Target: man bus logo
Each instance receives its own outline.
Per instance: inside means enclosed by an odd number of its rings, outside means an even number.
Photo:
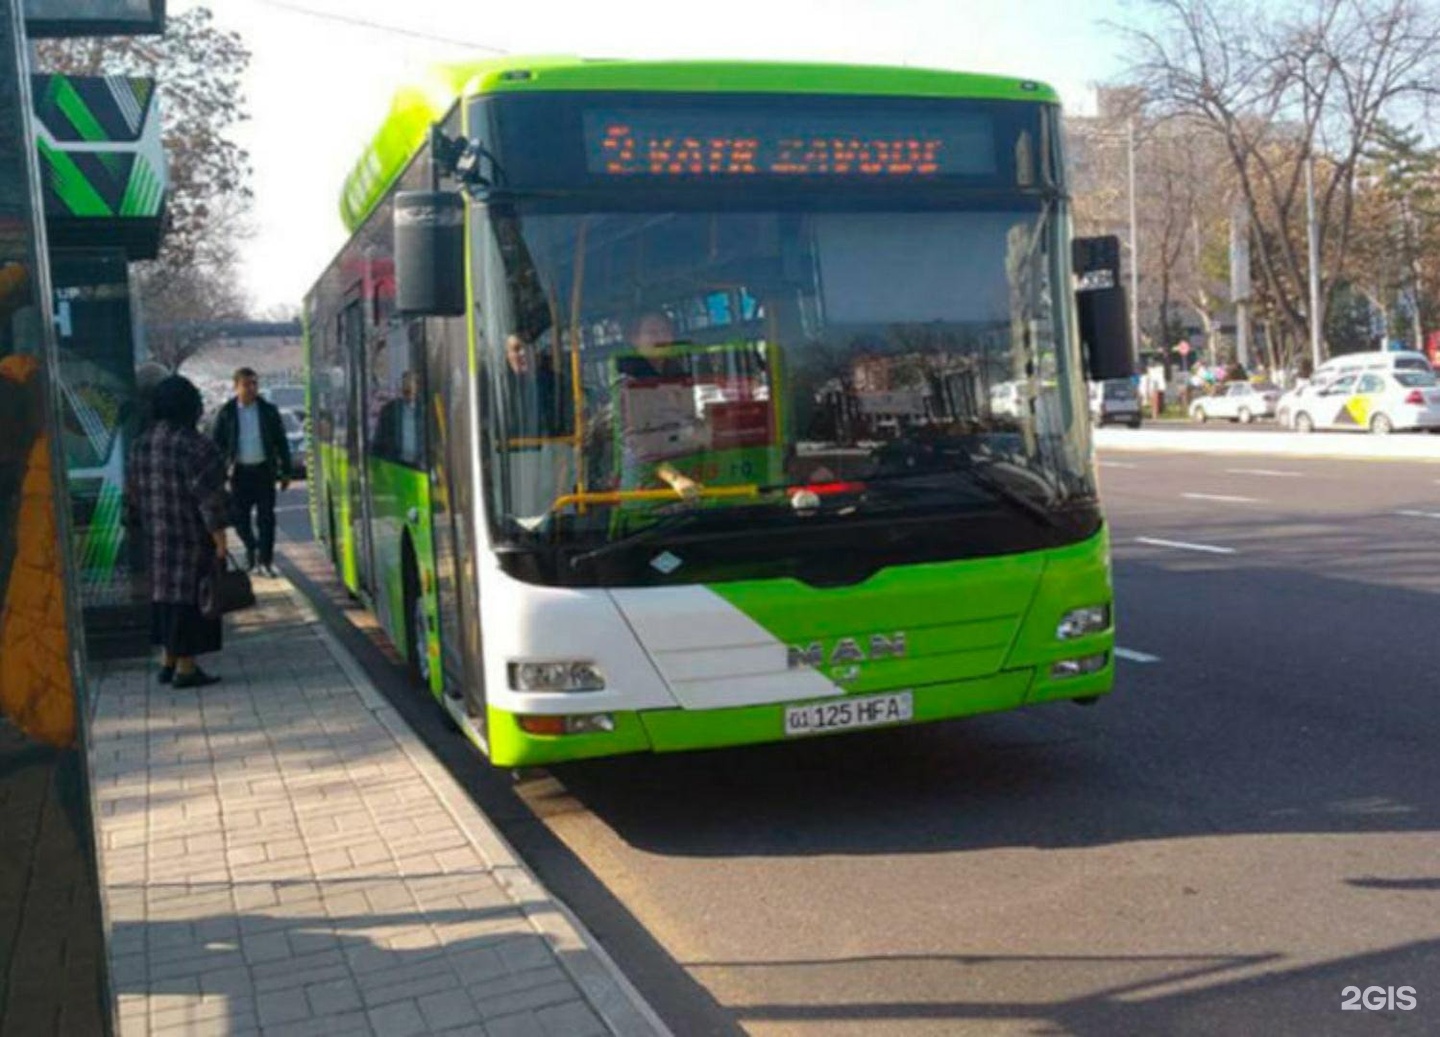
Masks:
[[[836,642],[827,655],[823,642],[813,642],[804,647],[791,645],[787,649],[787,662],[790,669],[805,667],[818,668],[827,664],[835,665],[904,657],[906,653],[905,632],[897,632],[890,636],[872,635],[869,640],[868,656],[856,638],[843,638]]]

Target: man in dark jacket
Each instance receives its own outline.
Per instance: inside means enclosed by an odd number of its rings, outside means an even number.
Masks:
[[[281,490],[288,489],[291,463],[287,437],[279,409],[259,395],[257,373],[249,368],[239,368],[234,375],[235,396],[222,407],[215,420],[212,436],[224,455],[229,473],[234,526],[246,549],[247,567],[267,576],[277,576],[273,561],[276,522],[275,513],[277,480]],[[252,528],[252,510],[255,514],[255,528]]]

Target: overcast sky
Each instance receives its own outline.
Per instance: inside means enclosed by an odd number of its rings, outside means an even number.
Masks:
[[[384,115],[395,87],[434,62],[484,56],[486,47],[513,54],[569,54],[606,57],[753,58],[893,64],[1007,74],[1046,81],[1058,89],[1068,110],[1093,111],[1092,85],[1118,74],[1117,39],[1100,23],[1136,18],[1136,5],[1126,0],[834,0],[588,0],[464,0],[226,0],[210,3],[220,25],[239,31],[254,54],[246,88],[251,120],[238,135],[250,152],[254,169],[254,236],[246,248],[243,277],[258,309],[299,301],[346,237],[337,205],[342,180]],[[301,13],[301,8],[450,40],[453,45]],[[191,0],[170,0],[172,14],[195,5]]]

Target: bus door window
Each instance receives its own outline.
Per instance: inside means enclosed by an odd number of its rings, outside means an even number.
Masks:
[[[506,502],[506,510],[518,524],[533,527],[543,521],[558,496],[573,492],[577,477],[577,450],[573,427],[574,406],[569,345],[559,316],[563,292],[542,284],[521,233],[519,217],[496,208],[486,211],[489,233],[477,233],[472,239],[478,310],[486,318],[485,329],[477,337],[481,381],[483,437],[497,463],[487,475],[487,493]],[[564,253],[565,241],[555,244]]]

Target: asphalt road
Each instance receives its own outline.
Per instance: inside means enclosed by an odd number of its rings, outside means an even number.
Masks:
[[[1440,620],[1440,465],[1110,453],[1100,471],[1113,535],[1122,656],[1117,693],[1090,710],[1064,703],[950,724],[752,749],[592,762],[504,783],[438,739],[442,749],[551,887],[575,909],[681,1035],[741,1028],[755,1034],[1415,1034],[1440,1032],[1440,676],[1432,631]],[[1349,986],[1414,987],[1415,1009],[1341,1010]]]

